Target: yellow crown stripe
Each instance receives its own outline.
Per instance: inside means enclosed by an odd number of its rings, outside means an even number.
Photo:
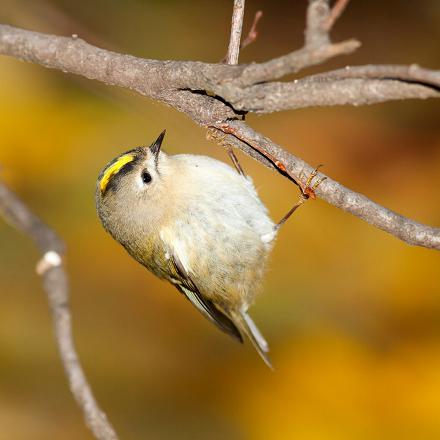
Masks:
[[[135,159],[135,155],[128,154],[123,156],[122,156],[116,160],[116,162],[111,165],[106,169],[100,182],[100,188],[101,194],[105,192],[109,182],[112,177],[119,172],[122,167]]]

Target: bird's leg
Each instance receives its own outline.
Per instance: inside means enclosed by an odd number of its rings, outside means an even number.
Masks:
[[[243,176],[246,177],[246,176],[233,150],[231,149],[233,148],[228,147],[228,154],[232,161],[238,173]]]
[[[219,134],[219,129],[214,127],[209,127],[207,131],[207,139],[216,141],[222,146],[226,148],[228,154],[232,161],[237,172],[242,176],[246,177],[245,173],[238,160],[231,146],[226,141],[227,134],[223,132],[223,133]]]
[[[279,229],[290,217],[302,204],[310,198],[314,199],[316,198],[315,191],[318,186],[327,178],[323,177],[319,179],[311,186],[313,180],[316,176],[319,169],[322,165],[317,166],[309,176],[304,186],[301,182],[303,173],[301,171],[300,178],[298,184],[301,192],[299,198],[297,202],[278,223],[275,229]]]

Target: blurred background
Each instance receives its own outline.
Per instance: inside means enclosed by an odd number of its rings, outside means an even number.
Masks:
[[[275,372],[271,373],[248,344],[241,346],[209,324],[173,287],[154,278],[105,233],[98,222],[94,206],[95,181],[101,168],[113,157],[131,147],[150,143],[167,127],[166,152],[202,154],[228,161],[225,152],[205,139],[205,131],[174,110],[131,93],[5,57],[0,58],[0,150],[1,176],[43,219],[60,233],[68,245],[67,265],[71,281],[71,303],[77,349],[97,399],[123,439],[405,439],[440,439],[440,253],[410,246],[321,201],[310,202],[300,209],[281,231],[263,290],[251,313],[269,341]],[[247,118],[251,125],[311,164],[325,163],[325,172],[345,185],[402,214],[431,225],[440,226],[440,144],[439,101],[400,101],[368,107],[319,108]],[[0,221],[0,439],[92,439],[70,394],[55,346],[47,303],[34,268],[39,256],[30,241]],[[224,57],[228,41],[232,1],[90,0],[1,0],[0,22],[60,35],[78,34],[92,44],[141,57],[216,62]],[[372,0],[368,2],[352,1],[333,33],[335,41],[355,36],[364,44],[357,53],[301,74],[353,64],[384,63],[418,64],[440,70],[440,3],[436,0],[413,2]],[[258,40],[241,54],[241,62],[260,61],[284,54],[302,45],[306,1],[247,1],[245,34],[257,9],[264,11]],[[296,199],[299,191],[285,179],[238,153],[244,169],[252,176],[275,221],[282,217]]]

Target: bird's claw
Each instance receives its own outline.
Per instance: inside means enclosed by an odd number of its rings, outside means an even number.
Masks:
[[[311,198],[312,200],[316,199],[316,195],[315,191],[318,187],[318,186],[328,177],[324,176],[320,178],[312,185],[313,179],[317,176],[319,168],[320,168],[324,165],[320,164],[311,172],[307,179],[305,185],[300,181],[303,179],[304,175],[303,171],[300,172],[298,184],[300,188],[303,198],[306,199]]]

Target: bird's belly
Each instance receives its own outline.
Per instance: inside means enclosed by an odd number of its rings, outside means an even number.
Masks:
[[[225,308],[236,307],[241,303],[246,306],[250,305],[263,277],[268,253],[268,246],[263,243],[260,237],[253,230],[238,231],[218,223],[210,227],[200,225],[193,230],[192,237],[184,227],[180,231],[179,241],[185,243],[184,248],[187,254],[186,258],[195,283],[204,296]]]

